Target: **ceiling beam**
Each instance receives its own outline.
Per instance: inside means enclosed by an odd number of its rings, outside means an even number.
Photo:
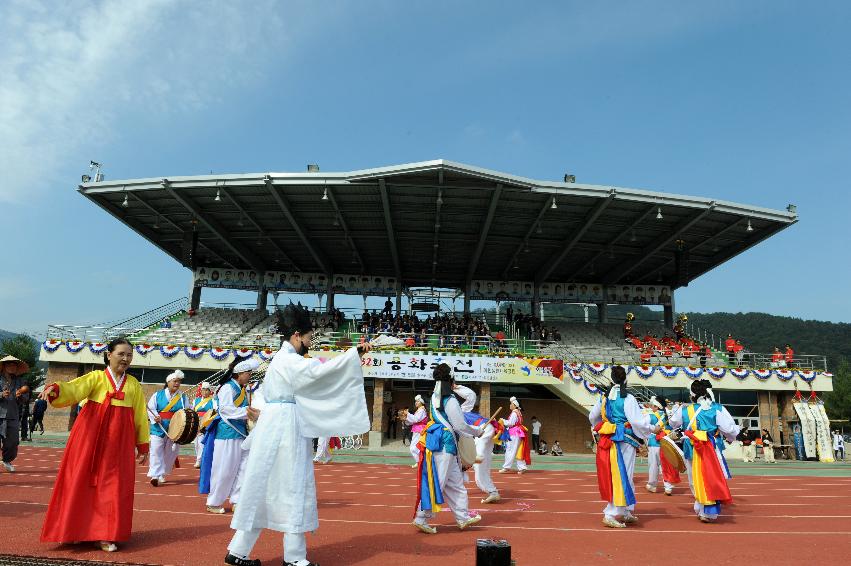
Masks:
[[[638,217],[631,224],[621,231],[609,242],[589,259],[578,268],[572,271],[569,276],[561,279],[565,281],[572,281],[590,266],[607,250],[612,248],[627,232],[631,232],[635,227],[646,219],[658,207],[654,204],[645,210],[645,212]]]
[[[544,282],[562,262],[568,255],[589,229],[616,197],[616,193],[615,189],[611,189],[608,196],[597,203],[585,218],[582,226],[567,239],[563,243],[560,250],[554,254],[547,260],[539,268],[535,270],[536,276],[536,285]]]
[[[676,225],[672,231],[652,242],[649,245],[642,249],[642,253],[635,259],[608,272],[601,278],[604,284],[618,283],[621,279],[633,271],[644,263],[663,248],[679,238],[683,233],[712,212],[715,208],[717,202],[713,201],[706,208],[701,210],[690,218],[685,219]]]
[[[368,268],[364,261],[362,256],[356,245],[354,240],[350,233],[346,222],[341,210],[337,204],[332,188],[326,185],[325,188],[327,195],[332,206],[336,217],[339,221],[340,226],[344,232],[344,237],[351,247],[354,257],[361,268],[361,273],[368,271]]]
[[[260,273],[265,272],[266,268],[262,261],[250,250],[240,245],[230,238],[226,229],[202,210],[197,204],[171,187],[167,179],[163,179],[162,184],[167,193],[178,202],[186,209],[193,214],[196,220],[202,224],[215,235],[243,261],[254,270]]]
[[[433,247],[432,274],[432,281],[434,282],[436,278],[436,271],[438,262],[439,248],[439,234],[441,226],[441,208],[443,203],[442,196],[443,191],[442,188],[438,188],[437,198],[435,204],[436,208],[434,228]],[[439,173],[439,182],[443,183],[443,172],[442,169]]]
[[[131,196],[154,214],[155,214],[157,218],[161,218],[173,226],[182,234],[185,230],[185,228],[181,226],[167,216],[156,209],[146,201],[136,192],[128,190],[127,195]],[[201,242],[199,237],[198,245],[203,246],[206,251],[216,257],[223,263],[222,267],[229,267],[234,268],[234,265],[220,254],[202,242]],[[178,261],[182,264],[181,260]]]
[[[479,262],[489,235],[490,228],[502,193],[503,188],[503,184],[497,184],[492,195],[486,218],[480,230],[480,234],[478,242],[468,270],[466,279],[467,285],[471,282],[478,267]]]
[[[330,278],[333,272],[330,265],[320,254],[308,237],[304,229],[296,219],[287,201],[274,185],[269,175],[265,175],[264,179],[267,189],[274,199],[303,244],[321,270]]]
[[[268,239],[285,261],[289,263],[295,271],[303,271],[292,259],[285,251],[256,221],[252,215],[248,213],[237,201],[231,192],[223,185],[218,188],[231,202],[244,217],[259,231],[260,237]]]
[[[546,212],[551,206],[551,195],[547,194],[545,197],[543,205],[524,237],[512,255],[502,272],[502,279],[506,281],[509,272],[516,261],[518,256],[527,244],[530,238]]]
[[[379,179],[378,183],[387,235],[387,240],[390,247],[391,254],[397,281],[401,285],[401,270],[399,257],[392,220],[389,198],[385,180]]]

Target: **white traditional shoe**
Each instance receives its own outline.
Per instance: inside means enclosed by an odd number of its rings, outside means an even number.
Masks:
[[[487,497],[482,499],[481,503],[485,504],[492,503],[500,501],[501,498],[498,492],[492,492],[487,495]]]
[[[498,472],[499,473],[507,473],[509,470],[505,468],[500,468]]]
[[[424,533],[429,534],[437,534],[437,529],[431,526],[426,523],[424,524],[415,521],[411,523],[419,530]]]
[[[480,515],[475,515],[462,522],[457,523],[460,530],[464,530],[468,527],[478,523],[482,520]]]
[[[119,549],[115,543],[108,541],[100,541],[96,544],[102,551],[109,552],[115,552]]]
[[[206,511],[210,513],[217,514],[225,514],[226,511],[225,511],[224,507],[218,506],[208,506],[210,505],[206,506]]]
[[[710,523],[714,521],[715,520],[703,514],[699,514],[698,517],[699,520],[704,523]]]
[[[196,461],[194,465],[195,470],[196,469],[200,469],[201,465],[201,463],[200,461]]]
[[[161,486],[167,483],[167,482],[164,477],[162,477],[162,476],[158,478],[158,482],[160,486]]]
[[[605,516],[602,521],[603,525],[610,528],[625,528],[626,526],[625,524],[618,521],[612,517]]]
[[[414,464],[410,466],[412,467],[410,468],[414,469],[418,468],[419,464]]]
[[[664,489],[666,490],[664,492],[666,496],[672,496],[672,488],[668,489]]]
[[[16,469],[14,465],[12,463],[3,461],[2,464],[6,471],[10,473],[14,473]]]
[[[638,518],[637,515],[631,514],[631,513],[624,516],[623,521],[624,524],[633,524],[638,522]]]
[[[521,475],[525,473],[526,471],[525,469],[521,469],[517,471],[518,475]]]
[[[657,488],[656,487],[651,485],[652,484],[646,484],[645,488],[646,488],[647,491],[651,493],[655,493],[657,492]]]

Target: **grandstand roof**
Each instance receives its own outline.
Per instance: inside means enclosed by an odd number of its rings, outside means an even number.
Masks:
[[[575,281],[632,284],[660,283],[675,286],[674,259],[677,240],[682,240],[689,253],[689,279],[694,279],[796,222],[798,214],[725,201],[620,187],[535,180],[444,160],[437,160],[347,172],[256,173],[252,174],[188,176],[93,182],[80,185],[78,191],[182,264],[184,236],[197,219],[199,264],[243,269],[363,274],[398,278],[404,286],[429,285],[463,288],[465,281],[480,279],[527,281]]]

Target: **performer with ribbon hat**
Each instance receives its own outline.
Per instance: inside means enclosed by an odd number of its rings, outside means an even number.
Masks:
[[[29,368],[28,364],[11,355],[0,359],[0,444],[2,448],[2,464],[7,472],[14,472],[15,468],[12,463],[17,457],[19,443],[21,438],[21,417],[18,403],[21,398],[29,394],[29,387],[23,383],[20,376],[28,372]],[[24,422],[24,428],[28,424]]]
[[[65,448],[41,534],[41,541],[63,543],[97,541],[101,549],[107,551],[118,550],[115,543],[129,539],[132,526],[135,474],[134,452],[140,465],[147,464],[149,444],[149,425],[144,394],[140,383],[126,372],[133,358],[133,345],[125,338],[116,338],[109,343],[104,358],[107,368],[94,371],[68,382],[58,382],[47,385],[40,396],[56,407],[68,407],[87,399],[72,429]]]
[[[248,453],[242,449],[244,440],[248,435],[247,423],[249,418],[255,421],[260,411],[249,406],[250,402],[246,387],[253,371],[259,367],[259,360],[252,358],[241,360],[237,358],[232,361],[216,394],[218,413],[208,426],[203,441],[204,447],[199,485],[199,492],[207,495],[206,510],[211,513],[218,514],[226,513],[223,504],[228,499],[233,507],[237,504],[241,491],[241,481]]]
[[[501,498],[499,492],[494,483],[491,474],[491,466],[497,423],[473,411],[478,397],[473,390],[465,386],[455,384],[453,392],[463,400],[461,406],[466,422],[472,426],[482,428],[482,434],[475,439],[476,453],[476,461],[473,465],[475,479],[477,486],[486,495],[480,502],[486,504],[498,502]]]
[[[424,434],[419,440],[421,453],[417,479],[417,505],[413,525],[424,533],[435,534],[438,530],[427,522],[446,503],[452,511],[459,529],[463,530],[481,520],[480,514],[470,516],[462,466],[458,454],[458,439],[460,435],[476,438],[482,434],[483,429],[470,426],[466,421],[460,404],[453,392],[454,380],[449,366],[443,362],[435,368],[433,375],[436,383],[430,402],[430,420]]]
[[[531,462],[531,451],[528,439],[528,430],[523,424],[522,410],[517,398],[513,396],[510,399],[510,405],[511,415],[506,419],[499,419],[502,426],[501,440],[504,444],[505,449],[504,464],[498,473],[506,473],[510,471],[516,466],[519,474],[524,474]]]
[[[741,428],[736,424],[729,412],[715,400],[711,382],[707,380],[696,380],[691,383],[691,403],[672,413],[669,424],[673,427],[684,431],[683,450],[690,487],[695,498],[694,511],[701,522],[713,522],[720,514],[722,504],[733,503],[727,482],[731,476],[722,452],[724,439],[730,442],[735,440]]]
[[[661,451],[660,440],[671,432],[668,422],[667,406],[668,400],[663,396],[657,395],[651,397],[649,409],[650,425],[654,426],[659,425],[662,429],[648,437],[648,482],[646,486],[647,492],[656,493],[660,469],[661,467],[665,495],[672,495],[674,485],[681,482],[678,470],[669,463],[667,459],[661,457]]]
[[[603,525],[613,528],[624,528],[627,524],[637,522],[638,517],[633,513],[636,501],[633,478],[636,451],[642,440],[652,433],[658,432],[658,427],[651,427],[648,415],[644,414],[635,398],[626,391],[626,370],[621,366],[612,366],[611,371],[612,386],[606,397],[600,396],[589,414],[589,420],[598,436],[596,461],[599,491],[602,499],[607,502],[604,512]]]
[[[188,402],[183,394],[179,392],[184,374],[179,368],[167,376],[165,386],[151,396],[147,404],[150,427],[150,437],[149,470],[147,475],[150,479],[151,486],[158,487],[166,483],[166,476],[170,473],[174,466],[179,453],[180,446],[170,439],[167,434],[172,417],[175,412],[188,407]]]
[[[202,442],[203,436],[203,432],[211,419],[216,408],[212,385],[205,381],[200,384],[198,396],[194,399],[193,408],[198,414],[200,425],[202,432],[198,434],[193,442],[195,448],[196,460],[194,466],[196,469],[201,467],[201,461],[203,453],[203,446]]]
[[[414,399],[416,408],[415,413],[409,413],[406,408],[402,412],[402,416],[411,429],[410,452],[415,462],[412,467],[418,467],[420,453],[419,442],[422,433],[426,426],[428,419],[424,401],[422,395],[416,395]]]
[[[278,313],[278,332],[285,340],[269,365],[262,384],[263,405],[256,425],[244,446],[249,452],[243,483],[251,488],[243,490],[231,526],[236,532],[228,547],[225,563],[238,566],[259,566],[260,561],[248,558],[262,530],[270,529],[284,533],[284,566],[309,566],[305,534],[319,527],[314,473],[311,461],[313,438],[337,435],[347,436],[361,434],[369,430],[370,426],[365,397],[360,355],[372,349],[366,342],[323,363],[319,359],[305,359],[313,333],[310,313],[302,307],[291,304]]]

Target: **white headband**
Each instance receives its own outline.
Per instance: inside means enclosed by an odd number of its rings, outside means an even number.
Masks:
[[[204,389],[212,390],[212,385],[208,382],[205,381],[201,383],[201,387],[202,391]]]
[[[658,400],[656,396],[652,396],[650,400],[650,403],[660,409],[661,409],[665,408],[663,406]]]
[[[167,376],[166,380],[166,384],[174,380],[183,380],[184,376],[184,373],[180,370],[178,369],[173,372]]]
[[[252,358],[238,363],[234,368],[233,373],[238,374],[250,371],[253,371],[259,368],[260,363],[256,358]]]
[[[512,403],[518,407],[519,409],[520,405],[520,404],[518,400],[515,396],[511,396],[513,397],[510,397],[510,403]]]
[[[416,395],[414,399],[415,402],[418,403],[424,404],[424,401],[421,395]]]

